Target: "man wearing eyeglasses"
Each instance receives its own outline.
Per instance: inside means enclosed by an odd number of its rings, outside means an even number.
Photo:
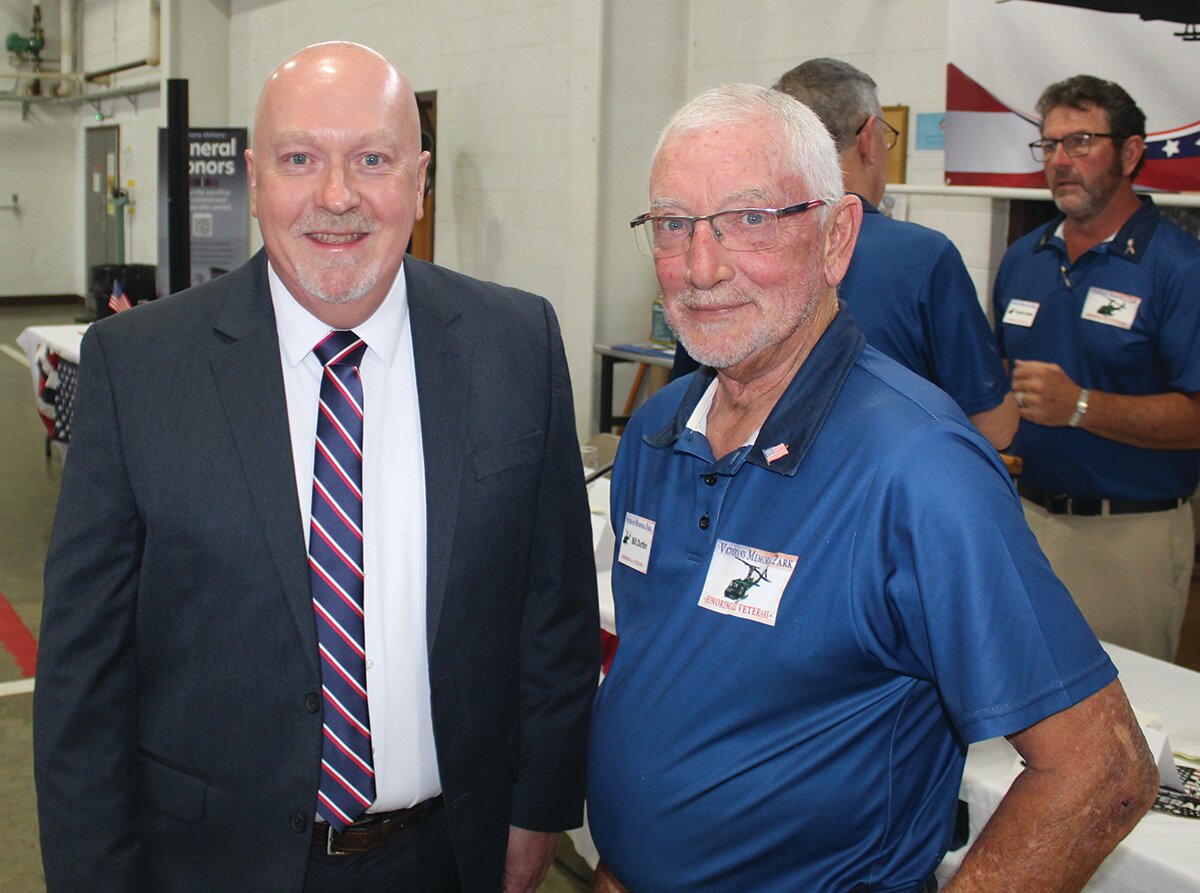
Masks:
[[[804,62],[782,75],[775,88],[808,105],[820,118],[836,142],[846,189],[862,199],[863,221],[851,263],[838,289],[871,346],[944,389],[996,449],[1006,449],[1015,433],[1019,418],[995,340],[959,251],[943,234],[919,225],[887,218],[877,209],[886,189],[887,155],[895,147],[900,134],[883,118],[875,82],[870,76],[842,60],[818,57]],[[674,378],[691,371],[698,365],[680,345],[672,373]]]
[[[947,889],[1076,890],[1149,805],[1158,776],[1109,660],[1037,549],[1001,460],[945,393],[870,347],[837,294],[861,221],[860,199],[844,193],[835,144],[812,111],[778,91],[733,84],[702,94],[674,115],[660,139],[651,170],[649,211],[631,221],[644,250],[653,258],[669,321],[703,369],[660,390],[634,415],[622,439],[613,476],[611,514],[617,536],[612,582],[620,644],[595,702],[589,750],[589,822],[600,856],[595,890],[786,893],[927,892],[950,839],[967,742],[1006,734],[1028,764]]]
[[[1132,184],[1144,160],[1145,115],[1118,84],[1081,74],[1048,87],[1038,101],[1042,138],[1030,144],[1035,159],[1041,161],[1060,217],[1013,243],[1000,266],[993,295],[1001,353],[1010,364],[1022,421],[1011,451],[1024,460],[1019,488],[1029,524],[1099,638],[1169,661],[1174,659],[1187,602],[1194,555],[1193,519],[1188,501],[1200,477],[1200,242],[1161,216],[1149,198],[1136,195]]]

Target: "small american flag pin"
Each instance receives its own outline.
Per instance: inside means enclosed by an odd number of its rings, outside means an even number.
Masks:
[[[781,443],[763,450],[764,457],[769,464],[788,455],[789,450],[786,444]]]

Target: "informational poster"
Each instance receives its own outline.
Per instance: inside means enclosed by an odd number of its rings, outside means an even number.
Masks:
[[[197,285],[239,266],[249,258],[249,208],[248,177],[244,153],[247,137],[247,128],[190,129],[188,143],[188,173],[190,204],[191,285]],[[169,291],[169,253],[167,227],[167,131],[160,128],[158,179],[159,238],[158,289],[160,296]]]
[[[1046,86],[1076,74],[1089,74],[1121,84],[1147,115],[1146,163],[1135,184],[1140,188],[1183,191],[1200,189],[1200,93],[1195,87],[1200,66],[1197,44],[1180,38],[1184,25],[1167,21],[1144,21],[1135,14],[1102,12],[1027,0],[949,0],[947,105],[945,151],[945,178],[948,184],[1045,187],[1042,165],[1033,158],[1027,144],[1040,138],[1040,122],[1034,106]]]

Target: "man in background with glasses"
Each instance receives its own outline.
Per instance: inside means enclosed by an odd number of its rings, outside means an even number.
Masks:
[[[872,346],[945,390],[996,449],[1005,449],[1013,438],[1019,419],[995,340],[959,251],[943,234],[919,225],[886,218],[878,209],[886,188],[888,153],[895,148],[900,135],[884,118],[872,77],[840,59],[818,58],[804,62],[782,75],[775,88],[806,104],[819,116],[836,143],[846,189],[862,198],[863,222],[850,266],[838,290]],[[696,362],[678,346],[673,377],[696,369]]]
[[[947,889],[1077,889],[1150,804],[1158,775],[1109,660],[1036,547],[1002,461],[946,394],[870,347],[837,294],[862,220],[860,199],[844,193],[835,144],[814,113],[776,90],[731,84],[702,94],[676,113],[660,138],[651,171],[649,210],[630,222],[657,272],[669,323],[703,368],[659,391],[634,415],[622,439],[614,471],[611,514],[618,544],[611,574],[620,645],[595,702],[589,750],[588,820],[601,858],[595,889],[650,891],[926,891],[950,841],[967,743],[1006,734],[1028,764]]]
[[[1200,242],[1161,216],[1149,198],[1137,196],[1132,185],[1144,161],[1145,115],[1118,84],[1081,74],[1046,88],[1038,103],[1042,138],[1030,144],[1035,159],[1041,162],[1060,217],[1013,243],[999,268],[993,296],[1000,349],[1009,364],[1022,421],[1011,451],[1024,460],[1019,488],[1029,523],[1051,562],[1100,638],[1171,662],[1174,658],[1187,602],[1194,555],[1193,519],[1188,501],[1200,477]]]

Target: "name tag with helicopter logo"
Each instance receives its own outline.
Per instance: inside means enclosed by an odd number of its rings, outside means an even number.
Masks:
[[[656,522],[627,512],[625,518],[620,545],[617,558],[618,562],[642,573],[647,573]]]
[[[1089,289],[1084,304],[1081,317],[1088,320],[1118,327],[1128,330],[1132,327],[1140,306],[1142,298],[1094,286]]]
[[[745,619],[771,626],[775,625],[782,595],[798,562],[797,556],[784,553],[767,551],[722,540],[717,540],[698,604],[702,608],[718,613]]]

